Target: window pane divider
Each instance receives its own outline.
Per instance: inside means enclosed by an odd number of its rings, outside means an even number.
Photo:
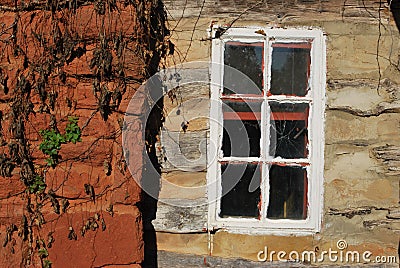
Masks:
[[[273,164],[274,163],[294,163],[303,164],[301,163],[309,164],[311,163],[310,159],[306,158],[305,158],[287,159],[279,157],[270,159],[267,161],[265,161]]]
[[[312,102],[313,100],[312,98],[307,96],[305,97],[294,96],[280,95],[273,95],[271,96],[267,96],[266,100],[267,99],[269,101],[283,101],[300,103],[303,102]]]
[[[264,162],[266,161],[262,161],[262,159],[258,157],[223,157],[218,160],[220,162],[236,162],[241,163],[239,162],[248,163],[259,163]]]
[[[234,94],[230,95],[223,95],[219,98],[222,100],[239,100],[241,99],[246,100],[263,101],[264,99],[265,98],[261,95],[247,94]]]

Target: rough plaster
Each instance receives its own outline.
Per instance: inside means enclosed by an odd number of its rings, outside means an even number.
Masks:
[[[400,73],[390,64],[398,62],[399,48],[399,34],[387,12],[382,12],[383,18],[379,36],[379,24],[364,13],[354,8],[342,17],[339,5],[337,10],[331,8],[328,16],[316,16],[306,21],[307,14],[285,21],[268,21],[270,13],[256,21],[247,14],[240,20],[235,22],[235,26],[262,25],[269,24],[293,26],[309,26],[320,27],[327,34],[327,101],[325,124],[324,210],[322,232],[313,236],[299,237],[252,236],[235,234],[219,231],[212,237],[212,249],[206,247],[211,238],[206,234],[191,235],[158,233],[158,244],[160,249],[178,252],[200,254],[211,254],[228,258],[239,257],[255,260],[257,252],[265,245],[270,245],[277,249],[291,250],[335,247],[337,240],[346,239],[350,249],[369,250],[374,254],[397,255],[399,226],[398,221],[386,222],[389,209],[398,207],[399,199],[399,188],[398,177],[388,174],[386,164],[373,155],[374,148],[387,144],[400,145],[400,121],[397,108],[385,110],[381,114],[373,115],[376,108],[385,103],[391,104],[399,99]],[[173,36],[179,49],[185,56],[186,61],[197,60],[209,60],[210,45],[205,31],[210,21],[215,18],[219,25],[233,20],[226,15],[216,17],[201,15],[193,36],[193,42],[189,42],[197,18],[186,14],[180,21]],[[372,207],[369,213],[350,217],[329,214],[331,208],[354,210],[364,206]],[[379,71],[376,53],[379,38]],[[389,79],[392,86],[387,86],[384,79]],[[181,178],[178,170],[173,175]],[[204,123],[197,128],[203,130]],[[192,6],[191,11],[200,9]],[[367,228],[371,222],[376,225]],[[188,184],[192,176],[187,176]],[[378,82],[379,72],[382,80]],[[359,19],[353,18],[358,13]],[[188,51],[188,43],[192,44]],[[191,126],[191,131],[197,130]]]

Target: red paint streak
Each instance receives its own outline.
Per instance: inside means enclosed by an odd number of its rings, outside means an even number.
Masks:
[[[223,116],[224,118],[224,120],[261,120],[261,113],[259,112],[255,113],[251,112],[224,112]]]
[[[271,165],[275,165],[283,167],[290,166],[288,167],[293,166],[297,166],[306,167],[310,165],[309,163],[295,163],[279,162],[271,162]]]
[[[262,215],[261,211],[262,205],[262,196],[260,193],[260,199],[257,206],[259,211],[258,220],[261,220]]]
[[[276,120],[305,121],[308,123],[308,109],[304,112],[275,112],[271,113],[270,119],[273,121]],[[223,114],[224,120],[261,120],[261,113],[259,112],[224,112]]]

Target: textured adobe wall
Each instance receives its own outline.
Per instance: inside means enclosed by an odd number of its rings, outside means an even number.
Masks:
[[[146,147],[144,134],[145,123],[139,113],[128,125],[124,125],[124,113],[137,88],[156,70],[161,59],[166,53],[164,38],[169,34],[166,30],[162,2],[140,1],[119,2],[111,1],[83,2],[79,1],[15,2],[0,1],[0,68],[1,72],[0,99],[1,122],[0,135],[0,153],[3,160],[14,165],[11,173],[0,177],[0,239],[3,245],[0,249],[0,267],[9,267],[29,265],[45,265],[50,260],[54,267],[94,267],[112,265],[129,265],[139,268],[144,259],[144,249],[142,215],[139,206],[142,196],[141,190],[136,181],[141,181]],[[43,137],[38,133],[44,129],[57,129],[64,134],[69,116],[76,116],[81,130],[81,142],[62,144],[57,165],[53,168],[46,165],[46,156],[38,149]],[[31,193],[27,191],[36,175],[42,177],[47,187],[43,192]],[[130,154],[130,161],[126,160],[123,150],[121,137],[123,128],[130,131],[131,142],[124,147]],[[147,113],[145,98],[136,98],[137,102],[130,108],[141,113]],[[23,138],[17,137],[13,126],[19,117],[22,121]],[[24,78],[30,87],[21,93],[17,86]],[[10,144],[17,144],[19,149],[13,156]],[[15,102],[22,96],[21,103]],[[17,106],[23,112],[15,111]]]

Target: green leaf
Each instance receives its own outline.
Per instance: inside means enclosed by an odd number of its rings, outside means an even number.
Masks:
[[[71,141],[74,144],[81,141],[81,130],[78,124],[78,117],[69,117],[68,120],[69,121],[65,129],[65,134],[63,135],[57,132],[53,129],[49,130],[47,129],[38,131],[42,137],[42,141],[39,146],[39,148],[44,154],[50,156],[46,160],[48,166],[55,167],[58,161],[59,157],[59,152],[61,148],[61,145]]]
[[[49,254],[48,253],[47,249],[43,248],[41,248],[38,250],[38,254],[40,258],[44,258],[48,257]]]
[[[46,268],[51,268],[52,264],[53,263],[49,260],[44,260],[43,263],[43,267]]]
[[[68,118],[69,122],[66,127],[65,132],[65,139],[67,142],[71,142],[75,144],[76,142],[81,141],[81,130],[79,126],[78,125],[78,118],[76,117],[70,117]]]
[[[41,176],[37,175],[36,175],[33,181],[28,187],[29,192],[32,193],[41,193],[45,190],[47,186],[44,181],[44,180]]]

